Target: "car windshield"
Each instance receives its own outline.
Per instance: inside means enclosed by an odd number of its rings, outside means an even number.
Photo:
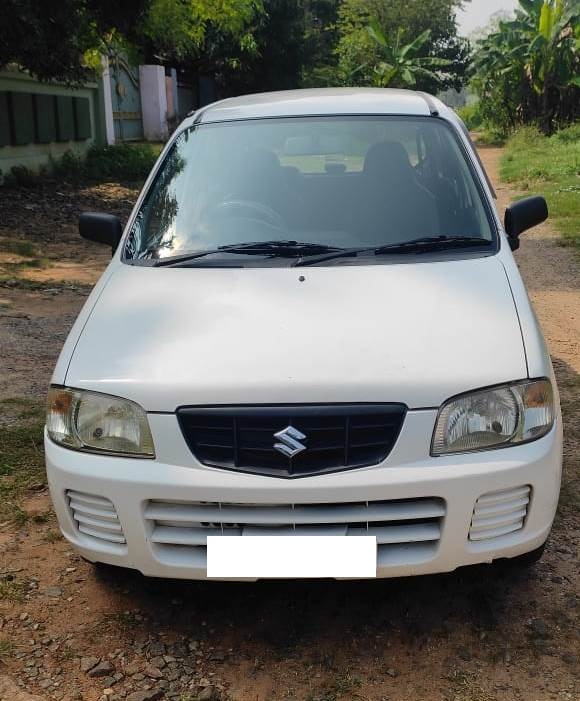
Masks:
[[[238,246],[263,242],[270,248],[254,246],[243,252],[270,260],[283,248],[300,256],[365,247],[380,247],[427,239],[475,239],[485,246],[494,239],[490,215],[472,167],[453,129],[441,119],[416,117],[342,117],[338,116],[261,119],[196,125],[180,133],[169,150],[140,207],[125,246],[124,258],[157,260],[213,252],[230,258]]]

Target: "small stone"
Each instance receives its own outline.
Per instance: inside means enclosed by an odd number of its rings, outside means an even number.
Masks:
[[[536,638],[547,639],[552,636],[545,622],[541,619],[533,619],[530,624],[530,626],[532,633]]]
[[[88,673],[88,677],[96,678],[108,676],[114,671],[114,667],[110,662],[106,661],[102,661],[91,669]]]
[[[566,653],[562,655],[562,660],[567,664],[573,665],[577,663],[578,663],[578,657],[575,655],[568,653]]]
[[[143,666],[140,661],[135,661],[130,663],[125,666],[125,674],[128,676],[132,676],[140,672]]]
[[[54,598],[58,598],[62,596],[63,592],[63,590],[59,587],[53,586],[55,587],[49,587],[44,590],[44,593],[48,596]]]
[[[146,690],[138,691],[131,693],[126,697],[126,701],[156,701],[161,698],[162,698],[163,694],[162,690],[158,689],[151,690]]]
[[[226,657],[224,653],[220,651],[216,651],[211,654],[210,658],[210,662],[211,661],[221,662],[224,661]]]
[[[391,677],[394,678],[398,676],[398,674],[395,669],[390,668],[386,670],[386,674]]]
[[[84,657],[86,658],[81,658],[80,663],[80,670],[85,673],[95,667],[99,662],[99,658],[93,657]]]
[[[152,658],[150,661],[151,665],[159,669],[164,669],[162,668],[166,666],[166,658],[165,660],[163,656],[157,656],[159,657]]]
[[[144,672],[146,676],[155,679],[162,679],[164,675],[161,670],[151,664],[147,663],[144,668]]]
[[[220,697],[219,692],[215,686],[209,685],[204,688],[197,696],[197,701],[219,701]]]

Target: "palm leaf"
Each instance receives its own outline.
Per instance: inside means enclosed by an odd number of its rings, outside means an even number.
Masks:
[[[409,54],[413,55],[412,54],[416,51],[423,47],[430,37],[431,31],[429,28],[419,35],[410,43],[405,46],[401,51],[401,58],[406,58]]]
[[[384,48],[388,47],[388,42],[377,20],[373,19],[366,28],[368,33],[374,41]]]

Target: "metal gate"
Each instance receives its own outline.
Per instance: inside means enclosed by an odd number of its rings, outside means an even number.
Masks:
[[[111,95],[115,138],[116,142],[139,140],[143,140],[143,130],[139,81],[139,68],[129,64],[124,56],[118,54],[110,57]]]

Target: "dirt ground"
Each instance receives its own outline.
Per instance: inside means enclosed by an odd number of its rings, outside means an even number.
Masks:
[[[532,569],[499,571],[485,566],[439,576],[356,583],[316,581],[211,584],[152,580],[127,571],[99,571],[78,558],[58,535],[46,489],[40,485],[22,504],[29,517],[22,525],[0,524],[0,700],[64,699],[147,701],[153,699],[263,701],[332,701],[362,699],[380,701],[532,701],[580,699],[578,603],[580,385],[580,263],[547,224],[524,236],[517,258],[552,354],[559,382],[566,426],[565,471],[560,510],[543,560]],[[0,240],[31,240],[42,260],[25,266],[27,257],[15,252],[0,255],[0,397],[42,399],[59,349],[92,283],[107,262],[106,251],[78,239],[74,220],[81,209],[102,209],[126,216],[136,195],[135,188],[106,185],[78,190],[48,184],[42,191],[0,191]],[[499,149],[482,149],[482,156],[496,184]],[[501,211],[515,193],[498,183],[499,206]],[[1,597],[7,582],[22,595]]]

